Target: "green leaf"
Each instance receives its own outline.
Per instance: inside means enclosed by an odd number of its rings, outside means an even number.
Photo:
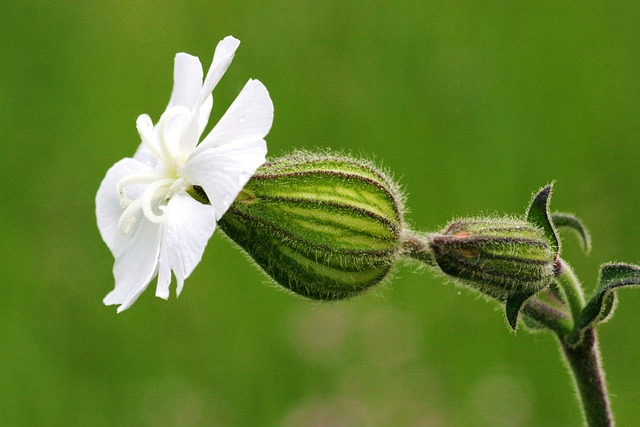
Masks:
[[[529,291],[509,296],[506,301],[505,308],[506,315],[507,321],[510,327],[515,331],[517,327],[518,317],[521,310],[526,301],[534,295],[538,291]]]
[[[573,215],[568,213],[554,212],[551,216],[553,223],[558,229],[567,228],[575,232],[579,239],[584,252],[587,254],[591,251],[591,238],[586,228],[580,219]]]
[[[572,340],[574,343],[579,341],[582,334],[585,330],[599,323],[603,323],[612,317],[616,304],[615,290],[622,287],[635,287],[640,286],[640,266],[620,263],[605,264],[601,267],[597,286],[592,296],[580,314],[575,324]]]
[[[537,194],[535,194],[526,212],[526,220],[530,223],[542,229],[546,236],[548,243],[554,251],[557,256],[560,252],[561,248],[557,233],[549,211],[549,207],[551,195],[553,188],[553,184],[550,184],[539,190]]]

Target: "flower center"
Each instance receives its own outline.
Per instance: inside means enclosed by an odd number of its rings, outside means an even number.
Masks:
[[[130,233],[137,222],[144,217],[150,222],[158,224],[164,221],[166,212],[167,204],[173,195],[185,192],[191,185],[186,179],[180,176],[185,160],[181,155],[179,148],[180,137],[184,128],[185,120],[189,120],[189,111],[183,107],[174,107],[164,112],[155,129],[149,115],[141,115],[137,121],[137,128],[143,143],[147,146],[158,161],[155,171],[128,175],[122,178],[117,185],[117,189],[120,200],[120,205],[124,210],[119,220],[118,227],[121,234],[126,235]],[[135,197],[131,198],[132,193]]]

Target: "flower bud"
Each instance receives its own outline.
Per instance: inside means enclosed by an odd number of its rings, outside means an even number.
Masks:
[[[264,164],[246,185],[219,223],[225,234],[238,245],[277,283],[294,292],[312,299],[335,300],[352,296],[382,281],[387,275],[397,259],[401,250],[400,237],[403,226],[403,209],[401,193],[391,179],[368,162],[335,156],[296,153]]]
[[[430,237],[430,244],[437,264],[443,272],[493,297],[503,300],[517,294],[532,294],[548,285],[555,275],[555,251],[550,247],[543,230],[525,221],[511,218],[498,219],[465,219],[451,222],[441,234],[435,234]]]

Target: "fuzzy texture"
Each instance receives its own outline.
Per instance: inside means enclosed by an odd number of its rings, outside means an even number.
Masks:
[[[404,225],[403,198],[398,186],[384,173],[369,162],[331,154],[315,154],[298,152],[264,164],[248,183],[219,223],[220,227],[228,237],[240,246],[275,282],[296,293],[312,299],[323,300],[343,299],[357,294],[383,281],[395,263],[401,251],[400,237]]]
[[[523,220],[508,217],[504,218],[480,218],[457,220],[449,224],[442,233],[430,236],[430,245],[439,268],[446,274],[492,297],[504,300],[515,294],[530,293],[540,290],[549,284],[555,275],[555,252],[548,243],[542,230]]]

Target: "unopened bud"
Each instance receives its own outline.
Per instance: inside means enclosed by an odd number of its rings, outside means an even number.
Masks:
[[[368,162],[335,156],[296,153],[263,165],[246,185],[235,201],[219,222],[220,227],[228,237],[237,244],[277,283],[294,292],[313,299],[334,300],[352,296],[383,281],[395,263],[401,250],[400,238],[403,227],[402,195],[391,179]]]
[[[499,299],[505,299],[516,294],[531,294],[547,286],[555,276],[555,252],[548,243],[543,230],[525,221],[511,218],[497,219],[466,219],[455,221],[449,224],[442,233],[430,236],[430,244],[437,264],[443,272],[470,285],[484,293]]]

